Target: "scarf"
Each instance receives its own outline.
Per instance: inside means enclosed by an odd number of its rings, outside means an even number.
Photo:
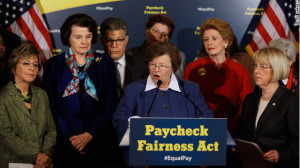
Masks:
[[[28,94],[27,95],[22,93],[17,85],[13,79],[12,81],[14,85],[21,97],[24,102],[31,104],[32,97],[32,93],[30,85],[29,87]]]
[[[95,85],[94,85],[87,72],[87,70],[90,66],[92,63],[94,59],[94,53],[90,50],[87,52],[86,61],[84,68],[82,72],[80,72],[78,66],[75,56],[72,51],[70,47],[69,47],[65,54],[65,60],[67,64],[68,68],[71,72],[73,76],[73,77],[69,82],[66,88],[62,97],[66,97],[73,94],[78,92],[79,88],[79,82],[84,79],[85,79],[84,84],[84,86],[86,93],[96,100],[98,101],[98,97],[97,97]]]

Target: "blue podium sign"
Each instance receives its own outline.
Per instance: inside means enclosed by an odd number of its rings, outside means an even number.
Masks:
[[[226,155],[227,123],[227,119],[218,119],[214,118],[210,119],[204,119],[174,118],[170,119],[162,118],[132,118],[130,122],[130,131],[129,164],[133,166],[144,165],[154,165],[158,166],[169,165],[180,166],[189,165],[193,166],[202,165],[211,165],[219,166],[226,165]]]

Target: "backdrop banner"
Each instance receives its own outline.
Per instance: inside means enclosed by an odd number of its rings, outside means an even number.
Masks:
[[[251,25],[254,27],[251,32],[247,29],[252,18],[259,20],[264,12],[264,8],[257,5],[262,1],[260,0],[205,0],[94,0],[76,1],[76,2],[68,0],[36,0],[39,4],[50,33],[52,39],[54,55],[56,55],[66,50],[67,46],[63,46],[60,37],[60,28],[67,17],[76,13],[86,13],[96,20],[100,30],[100,25],[105,18],[112,17],[119,17],[127,23],[129,36],[129,40],[127,48],[129,48],[141,45],[144,41],[145,37],[145,26],[149,16],[156,14],[163,14],[171,18],[175,24],[175,28],[170,41],[174,42],[179,48],[179,49],[185,53],[188,64],[197,56],[197,52],[201,47],[201,41],[199,35],[200,25],[206,20],[210,18],[216,17],[224,20],[230,24],[239,42],[240,42],[244,34],[252,35],[256,25]],[[97,52],[104,52],[103,48],[99,40],[91,47]]]

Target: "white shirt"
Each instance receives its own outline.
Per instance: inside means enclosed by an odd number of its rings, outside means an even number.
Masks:
[[[122,89],[124,87],[125,77],[125,66],[126,68],[125,54],[118,60],[114,62],[118,62],[118,64],[117,68],[119,72],[120,76],[121,85]]]
[[[285,84],[283,85],[287,85],[288,81],[288,78],[284,79],[281,81]]]
[[[179,87],[178,81],[174,73],[172,73],[171,78],[171,80],[167,89],[166,90],[170,89],[169,88],[175,91],[180,92],[181,92],[180,88]],[[150,74],[147,79],[146,87],[145,88],[145,92],[157,88],[157,87],[152,80]]]

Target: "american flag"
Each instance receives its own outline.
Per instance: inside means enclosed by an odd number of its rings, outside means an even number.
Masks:
[[[257,50],[264,47],[268,46],[269,42],[273,39],[281,38],[285,38],[295,42],[296,45],[299,46],[299,0],[270,0],[261,19],[256,28],[253,34],[252,38],[250,42],[246,47],[247,52],[251,55]],[[297,5],[297,10],[296,8]]]
[[[52,48],[51,39],[45,23],[38,7],[34,0],[0,0],[0,15],[2,20],[1,27],[6,27],[10,31],[20,36],[22,40],[29,41],[33,43],[38,49],[43,51],[44,55],[44,61],[52,57]]]

